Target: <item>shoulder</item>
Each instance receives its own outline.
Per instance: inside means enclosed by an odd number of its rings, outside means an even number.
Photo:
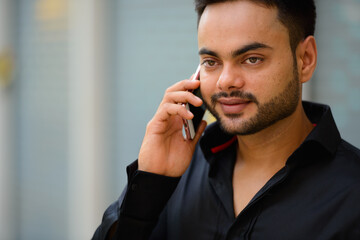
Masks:
[[[341,139],[340,143],[336,152],[335,158],[336,160],[341,162],[341,163],[360,171],[360,149],[359,149],[346,141],[342,139]],[[359,173],[358,175],[360,176],[360,172],[357,173]]]
[[[342,139],[338,147],[333,159],[332,163],[333,177],[340,183],[346,184],[351,192],[356,193],[360,198],[360,150],[351,144],[346,141]]]
[[[360,160],[360,149],[359,149],[353,145],[342,139],[339,145],[338,151],[341,151],[343,153],[347,153],[348,155],[348,157],[353,158]]]

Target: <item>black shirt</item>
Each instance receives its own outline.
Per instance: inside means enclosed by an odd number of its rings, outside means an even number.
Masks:
[[[104,215],[103,222],[94,234],[94,239],[105,239],[107,231],[113,223],[117,221],[117,230],[115,239],[151,239],[192,239],[196,240],[225,239],[360,239],[360,150],[341,139],[330,110],[329,106],[303,102],[304,109],[308,117],[316,126],[302,144],[288,159],[285,166],[268,181],[237,217],[234,216],[232,178],[236,154],[236,137],[225,134],[216,123],[207,128],[194,154],[193,159],[188,169],[181,179],[165,177],[136,170],[136,163],[128,167],[129,184],[118,201],[108,208]]]

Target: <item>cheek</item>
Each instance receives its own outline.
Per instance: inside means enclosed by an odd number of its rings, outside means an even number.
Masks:
[[[211,99],[210,101],[212,95],[214,94],[214,90],[208,82],[203,82],[201,79],[201,83],[200,87],[201,93],[203,100],[207,102],[208,103],[212,102],[211,101]]]
[[[247,75],[243,77],[247,80],[244,86],[243,91],[248,92],[254,95],[260,103],[264,101],[268,96],[271,91],[273,91],[273,84],[274,82],[272,78],[271,72],[266,71],[262,71],[257,73],[253,72],[251,74],[247,74]]]
[[[259,102],[262,103],[266,102],[282,93],[286,87],[289,83],[289,82],[293,80],[293,72],[292,68],[287,68],[286,70],[283,68],[276,68],[278,69],[274,69],[266,74],[262,75],[260,78],[262,79],[260,83],[255,87],[254,88],[254,93],[258,99]]]
[[[271,70],[263,71],[256,73],[252,72],[252,73],[247,75],[246,78],[246,82],[245,86],[243,90],[250,93],[254,95],[259,103],[262,104],[268,101],[275,94],[280,87],[280,81],[278,73],[273,69]]]
[[[200,77],[200,85],[201,93],[204,99],[208,101],[214,93],[216,93],[217,86],[216,88],[218,77],[214,75],[205,74],[201,74]]]

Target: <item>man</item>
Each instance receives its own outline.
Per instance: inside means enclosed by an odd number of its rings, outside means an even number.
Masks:
[[[328,106],[301,101],[302,84],[310,80],[316,67],[317,56],[316,43],[314,38],[315,12],[314,2],[310,0],[296,1],[246,0],[195,0],[199,16],[198,29],[198,43],[201,67],[200,81],[183,80],[169,87],[153,119],[149,122],[137,162],[128,167],[129,185],[118,201],[107,209],[102,222],[93,239],[298,239],[360,239],[360,151],[341,139]],[[205,129],[205,123],[201,123],[194,140],[184,140],[182,133],[182,119],[190,119],[194,116],[179,103],[190,103],[198,107],[203,102],[189,91],[200,87],[205,105],[218,121]]]

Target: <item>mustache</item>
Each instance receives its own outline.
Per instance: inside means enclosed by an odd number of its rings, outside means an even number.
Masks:
[[[225,92],[220,92],[215,94],[211,96],[211,102],[214,106],[216,102],[217,102],[219,98],[229,98],[227,97],[240,98],[246,100],[251,101],[257,104],[258,104],[258,100],[257,99],[252,93],[241,91],[233,91],[229,93]]]

